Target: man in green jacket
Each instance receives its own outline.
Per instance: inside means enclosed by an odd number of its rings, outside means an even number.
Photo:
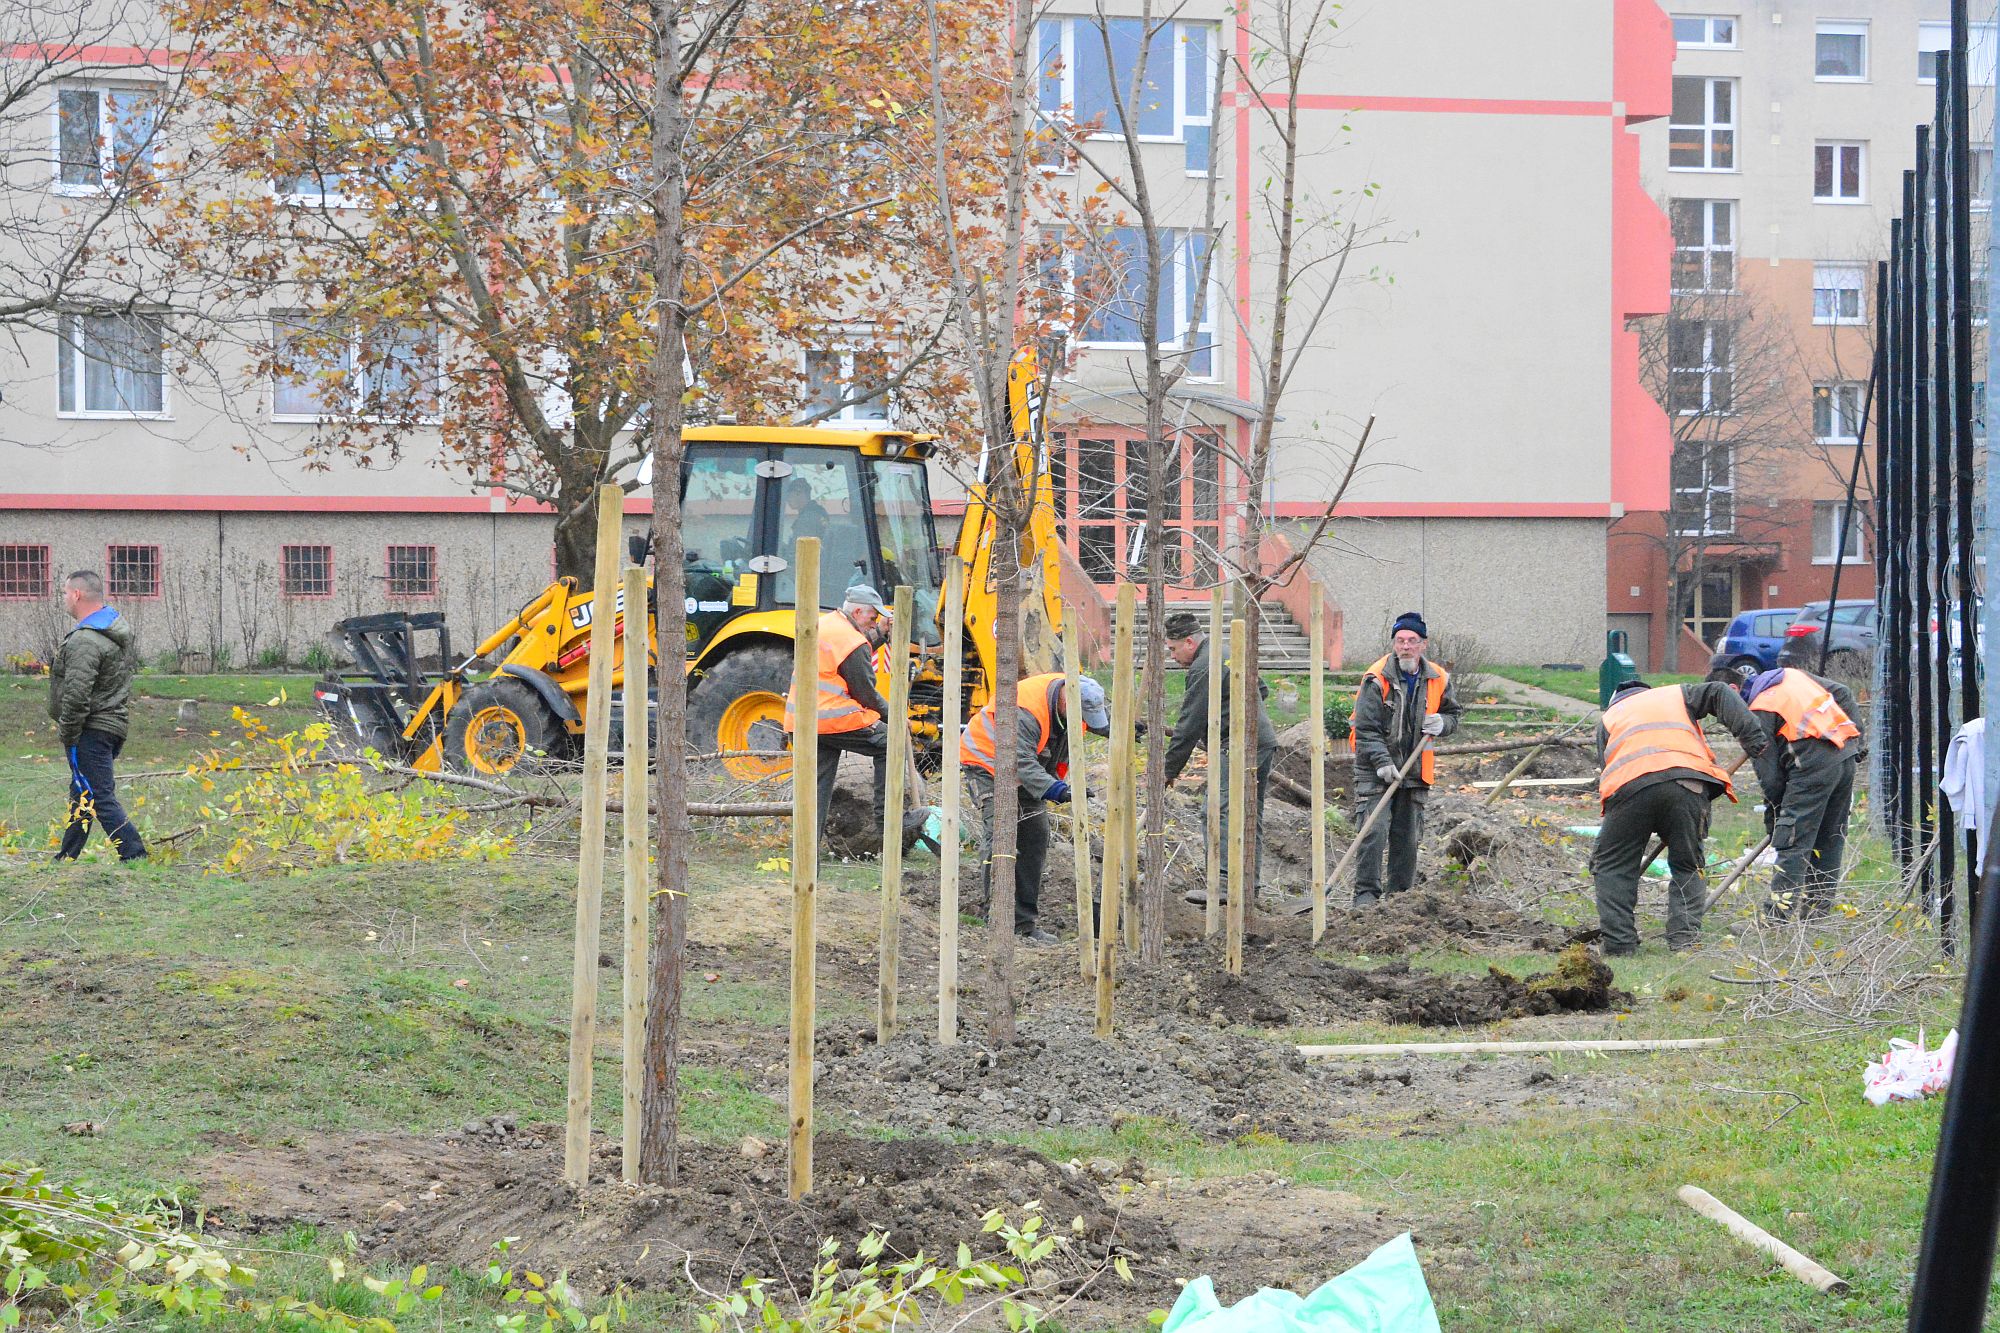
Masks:
[[[1176,782],[1197,748],[1207,749],[1209,677],[1213,668],[1209,637],[1198,616],[1182,611],[1168,617],[1164,626],[1167,652],[1185,671],[1185,688],[1176,725],[1164,759],[1164,782],[1169,786]],[[1258,693],[1249,707],[1255,717],[1254,787],[1246,794],[1246,805],[1257,833],[1257,859],[1248,869],[1253,905],[1260,886],[1264,847],[1262,815],[1277,751],[1276,732],[1263,701],[1266,690],[1261,678],[1252,673]],[[1221,754],[1208,756],[1209,778],[1218,785],[1221,798],[1223,847],[1228,845],[1229,776],[1231,688],[1235,674],[1233,661],[1222,663]],[[1197,888],[1184,895],[1190,904],[1206,906],[1206,890]]]
[[[62,605],[76,626],[65,636],[52,664],[49,711],[66,754],[70,772],[69,816],[56,860],[76,860],[87,842],[93,819],[102,824],[124,863],[146,858],[144,842],[116,798],[113,766],[127,735],[131,686],[139,662],[132,625],[103,602],[104,585],[98,573],[78,570],[65,580]]]

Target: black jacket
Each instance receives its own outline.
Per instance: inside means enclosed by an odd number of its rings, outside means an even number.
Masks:
[[[1209,722],[1208,705],[1210,665],[1210,640],[1205,637],[1185,673],[1185,687],[1175,728],[1164,759],[1164,780],[1170,784],[1181,774],[1196,748],[1207,748]],[[1267,772],[1275,758],[1277,743],[1276,733],[1262,699],[1267,689],[1260,678],[1255,706],[1257,737],[1256,767]],[[1225,665],[1221,688],[1221,744],[1225,755],[1229,751],[1233,664]]]
[[[1443,672],[1427,659],[1420,659],[1414,701],[1404,688],[1391,658],[1392,678],[1385,698],[1381,677],[1371,671],[1364,675],[1351,720],[1354,737],[1355,772],[1372,782],[1377,771],[1385,764],[1399,769],[1422,740],[1422,724],[1426,711],[1427,682]],[[1445,720],[1440,738],[1456,731],[1462,712],[1454,680],[1448,677],[1436,713]],[[1421,784],[1420,769],[1414,766],[1404,782]]]

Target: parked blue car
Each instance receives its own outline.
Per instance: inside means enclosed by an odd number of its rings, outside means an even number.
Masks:
[[[1714,666],[1726,666],[1747,678],[1778,666],[1778,655],[1786,640],[1786,632],[1799,612],[1799,608],[1764,608],[1741,613],[1731,622],[1714,658]]]

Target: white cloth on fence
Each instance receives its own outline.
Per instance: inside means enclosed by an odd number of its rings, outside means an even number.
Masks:
[[[1962,829],[1977,832],[1981,864],[1984,860],[1989,796],[1985,791],[1984,718],[1973,718],[1961,725],[1950,743],[1939,785],[1940,792],[1952,806]]]

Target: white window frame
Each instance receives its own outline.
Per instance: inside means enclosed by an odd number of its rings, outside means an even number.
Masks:
[[[1868,323],[1866,266],[1862,264],[1827,262],[1815,263],[1813,273],[1813,324],[1823,326],[1854,326]],[[1855,311],[1852,315],[1842,313],[1838,294],[1852,291],[1855,295]],[[1831,313],[1823,318],[1820,309],[1820,294],[1823,290],[1836,293]]]
[[[1814,80],[1820,82],[1851,83],[1867,83],[1870,77],[1869,24],[1867,20],[1818,20],[1815,27]],[[1819,73],[1818,38],[1822,36],[1846,36],[1859,37],[1861,44],[1861,72],[1853,75],[1828,75]]]
[[[1703,484],[1698,487],[1672,487],[1667,520],[1672,535],[1683,537],[1723,537],[1735,534],[1738,528],[1735,499],[1733,446],[1716,445],[1703,453]],[[1673,502],[1679,496],[1700,496],[1702,503],[1699,527],[1678,526],[1678,519],[1686,512]],[[1719,495],[1729,495],[1730,522],[1718,527],[1714,515],[1714,498]],[[1726,460],[1727,483],[1717,483],[1710,480],[1707,464],[1718,458]]]
[[[1858,443],[1864,408],[1865,385],[1857,381],[1832,381],[1813,385],[1814,437],[1818,443],[1850,446]],[[1819,410],[1822,403],[1826,405],[1829,431],[1823,434],[1819,428]]]
[[[1676,238],[1674,248],[1676,254],[1699,254],[1702,273],[1702,285],[1695,287],[1673,287],[1675,293],[1732,293],[1737,290],[1736,281],[1740,259],[1737,242],[1740,231],[1740,201],[1728,199],[1701,199],[1685,198],[1670,200],[1670,212],[1673,205],[1692,205],[1701,208],[1702,224],[1702,237],[1700,246],[1682,246]],[[1730,255],[1731,281],[1726,286],[1715,286],[1712,257],[1719,254]],[[1715,223],[1718,209],[1728,213],[1730,239],[1727,244],[1716,244],[1715,239]]]
[[[809,349],[800,353],[801,371],[810,387],[812,374],[810,358],[814,355],[839,357],[839,385],[844,396],[852,392],[856,383],[856,357],[863,354],[882,356],[886,369],[890,358],[889,349],[861,341],[842,341],[826,347]],[[868,414],[865,410],[869,405],[863,401],[847,402],[830,415],[817,418],[814,424],[830,428],[841,427],[856,429],[885,428],[893,424],[896,409],[893,392],[885,385],[880,394],[882,408],[880,416]],[[809,403],[802,415],[812,415]]]
[[[1813,504],[1811,563],[1817,566],[1831,566],[1835,564],[1853,565],[1869,563],[1863,538],[1867,517],[1862,506],[1858,505],[1848,532],[1849,550],[1836,560],[1833,547],[1838,540],[1841,514],[1846,505],[1844,500],[1815,500]],[[1824,544],[1822,540],[1821,514],[1827,515]]]
[[[1213,173],[1216,142],[1212,132],[1215,119],[1213,106],[1204,114],[1192,110],[1213,91],[1221,37],[1220,23],[1189,20],[1160,25],[1171,27],[1173,131],[1163,134],[1136,134],[1140,143],[1185,144],[1189,127],[1209,127],[1209,171],[1185,171],[1189,177],[1204,178]],[[1078,24],[1088,25],[1095,37],[1096,15],[1049,14],[1037,20],[1037,25],[1059,24],[1059,58],[1062,66],[1055,81],[1038,67],[1037,115],[1046,121],[1050,113],[1041,107],[1040,88],[1048,82],[1058,83],[1058,103],[1074,116],[1076,105],[1076,85]],[[1184,30],[1196,28],[1204,31],[1206,56],[1198,70],[1190,68]],[[1044,169],[1059,174],[1072,174],[1076,168],[1070,154],[1064,153],[1054,162],[1044,164]],[[1104,127],[1089,134],[1089,140],[1123,141],[1123,135],[1110,120]],[[1107,15],[1111,21],[1141,22],[1136,16]],[[1042,38],[1038,31],[1034,49],[1039,57]],[[1114,95],[1122,95],[1123,89],[1112,89]]]
[[[1992,87],[1995,80],[1996,54],[2000,54],[2000,40],[1994,24],[1974,22],[1969,25],[1968,86],[1972,88]],[[1918,83],[1935,86],[1936,78],[1929,70],[1933,63],[1925,58],[1932,52],[1950,49],[1950,23],[1946,21],[1925,21],[1918,24]]]
[[[1734,361],[1718,362],[1714,359],[1714,336],[1717,326],[1730,326],[1727,320],[1700,320],[1703,337],[1702,359],[1699,365],[1681,366],[1673,363],[1670,344],[1668,373],[1669,383],[1667,408],[1672,414],[1684,417],[1698,417],[1706,415],[1726,416],[1733,415],[1734,383]],[[1675,408],[1674,381],[1689,376],[1699,376],[1700,402],[1694,408]],[[1713,391],[1715,376],[1726,373],[1730,379],[1730,406],[1720,407],[1715,406]]]
[[[1171,325],[1163,329],[1160,351],[1171,356],[1190,354],[1193,350],[1182,345],[1181,334],[1187,329],[1190,250],[1186,240],[1195,228],[1163,228],[1159,229],[1169,249],[1166,280],[1172,284],[1174,294]],[[1209,288],[1204,305],[1206,320],[1194,330],[1195,337],[1211,349],[1211,369],[1207,375],[1197,374],[1190,365],[1184,377],[1187,382],[1212,383],[1221,379],[1221,348],[1216,329],[1216,314],[1221,296],[1219,265],[1212,256],[1209,262]],[[1078,347],[1110,351],[1145,351],[1144,341],[1091,340],[1084,331],[1090,323],[1090,311],[1081,311],[1076,334]],[[1063,262],[1064,277],[1073,303],[1077,289],[1075,267],[1076,255],[1066,255]],[[1211,256],[1217,238],[1210,236]]]
[[[1868,158],[1866,141],[1841,140],[1816,140],[1814,146],[1813,172],[1815,177],[1813,201],[1818,204],[1856,205],[1867,203],[1867,176]],[[1855,155],[1856,194],[1850,196],[1840,193],[1842,157],[1850,151]],[[1818,192],[1817,179],[1819,155],[1823,152],[1830,152],[1832,169],[1830,179],[1834,193],[1825,196]]]
[[[119,121],[107,115],[108,101],[118,95],[140,95],[153,102],[153,114],[157,117],[161,95],[160,86],[143,82],[109,80],[65,79],[55,85],[50,102],[51,145],[49,158],[53,193],[76,197],[100,196],[109,193],[121,184],[117,164],[120,148],[111,131]],[[89,184],[63,181],[62,94],[87,91],[97,97],[99,179]],[[145,158],[149,163],[157,135],[156,119],[145,146]]]
[[[1734,174],[1739,172],[1737,150],[1740,146],[1740,81],[1734,78],[1688,75],[1675,75],[1675,81],[1685,78],[1698,80],[1703,86],[1703,121],[1698,124],[1675,123],[1669,111],[1669,171],[1691,173]],[[1700,130],[1703,136],[1703,165],[1672,165],[1671,138],[1675,130]],[[1715,89],[1723,84],[1730,88],[1731,119],[1726,122],[1715,121]],[[1716,156],[1714,134],[1726,131],[1730,137],[1730,166],[1712,165]]]
[[[1703,28],[1703,39],[1699,41],[1683,41],[1675,34],[1677,48],[1685,50],[1738,50],[1737,34],[1740,24],[1740,17],[1731,15],[1673,14],[1670,23],[1677,25],[1683,22],[1700,22]],[[1729,25],[1727,40],[1715,40],[1716,27],[1718,23]]]
[[[365,424],[391,424],[405,421],[432,425],[442,420],[443,377],[442,331],[430,320],[435,364],[432,368],[433,410],[423,414],[384,416],[363,411],[370,398],[371,370],[364,358],[364,338],[361,330],[349,320],[340,340],[349,364],[341,368],[348,378],[346,389],[349,401],[349,410],[328,410],[311,413],[279,411],[277,401],[278,375],[274,367],[267,405],[271,422],[282,424],[316,424],[328,422],[353,422]],[[308,320],[316,317],[311,311],[279,310],[271,312],[271,334],[274,353],[283,339],[282,320]]]
[[[160,406],[157,410],[91,407],[87,402],[88,368],[92,358],[87,355],[75,322],[80,319],[106,317],[106,312],[66,311],[59,314],[57,334],[58,418],[69,419],[137,420],[172,420],[171,378],[166,368],[167,311],[155,309],[113,313],[123,317],[158,320],[160,335],[160,364],[158,370]],[[60,406],[64,361],[68,358],[73,408],[65,409]]]

